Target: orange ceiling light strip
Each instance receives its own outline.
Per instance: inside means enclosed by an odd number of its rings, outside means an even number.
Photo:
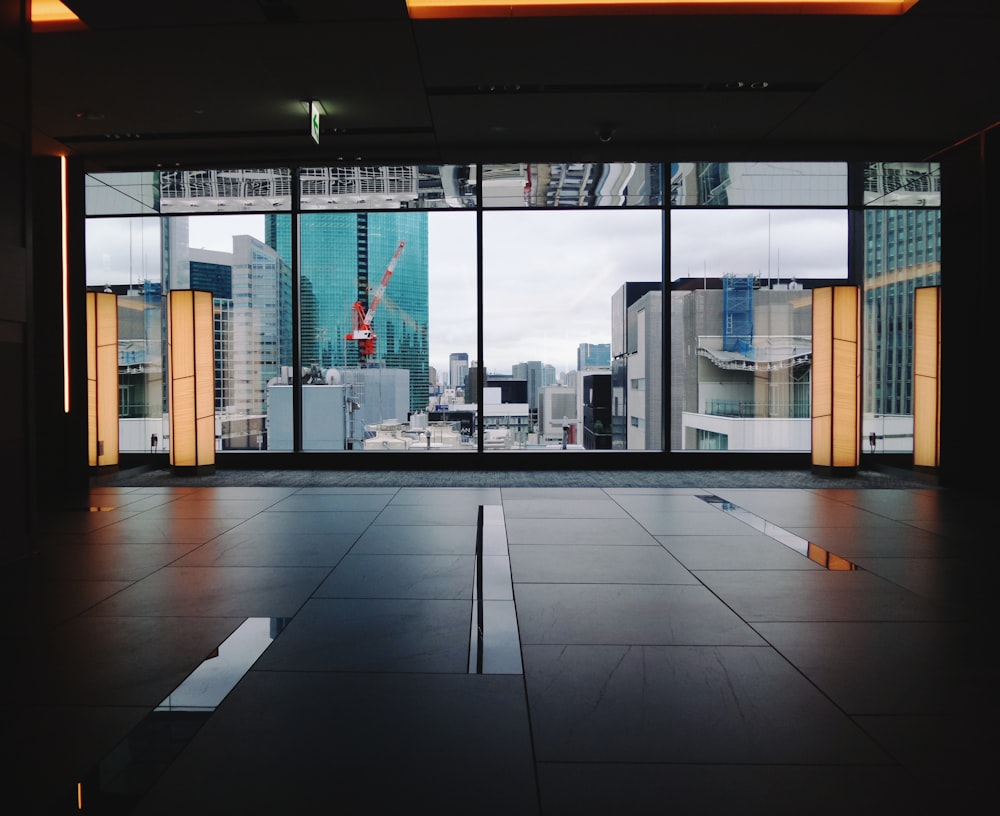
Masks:
[[[54,31],[78,29],[86,28],[78,16],[63,3],[58,0],[30,0],[30,18],[33,31]]]
[[[813,14],[820,15],[900,15],[909,10],[919,0],[626,0],[622,2],[609,2],[605,0],[479,0],[407,0],[409,15],[412,19],[494,17],[564,16],[647,14],[772,14],[795,15]]]

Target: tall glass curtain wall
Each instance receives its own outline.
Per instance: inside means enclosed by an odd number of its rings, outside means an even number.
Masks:
[[[809,451],[813,287],[855,283],[863,292],[863,435],[866,451],[904,453],[913,451],[913,290],[941,282],[940,168],[936,163],[754,162],[677,162],[279,168],[91,174],[86,177],[87,288],[118,293],[120,442],[122,452],[168,451],[165,296],[170,289],[211,290],[214,305],[216,448],[222,451],[510,451],[583,449],[633,451]]]

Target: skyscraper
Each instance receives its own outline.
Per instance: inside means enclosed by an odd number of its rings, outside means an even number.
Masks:
[[[352,311],[355,301],[370,306],[369,295],[379,284],[401,240],[405,245],[372,322],[377,339],[375,363],[390,368],[402,368],[410,371],[410,409],[414,411],[426,409],[428,389],[428,229],[426,212],[337,212],[321,211],[302,214],[299,224],[299,248],[302,366],[353,368],[361,363],[356,342],[344,340],[352,328]],[[287,215],[273,214],[265,219],[265,241],[285,259],[291,258],[291,222]]]
[[[539,395],[540,389],[546,386],[555,384],[555,370],[553,366],[545,364],[538,360],[516,363],[512,368],[512,375],[514,379],[524,379],[527,383],[527,395],[528,403],[532,412],[537,412],[539,408]]]
[[[451,353],[449,357],[449,386],[452,388],[465,388],[469,370],[469,355],[466,353]]]
[[[941,194],[939,164],[925,162],[872,163],[866,170],[864,178],[865,192],[864,320],[865,334],[864,395],[865,411],[878,416],[908,416],[913,414],[913,357],[912,338],[915,288],[941,284]]]
[[[578,345],[578,351],[577,370],[582,371],[597,368],[610,368],[611,362],[611,348],[610,343],[602,343],[598,344],[590,343],[582,343]]]
[[[292,365],[291,268],[272,248],[249,236],[235,236],[233,242],[232,286],[233,302],[232,366],[233,374],[233,406],[251,415],[267,413],[267,384],[272,378],[280,376],[282,367]]]

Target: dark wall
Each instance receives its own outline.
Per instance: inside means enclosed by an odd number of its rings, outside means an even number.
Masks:
[[[32,158],[31,117],[30,27],[27,21],[27,3],[22,0],[0,0],[0,249],[0,372],[3,382],[0,404],[0,464],[4,477],[0,505],[3,533],[0,537],[0,563],[13,564],[34,555],[38,521],[47,506],[65,506],[68,494],[86,491],[88,475],[86,453],[86,365],[73,365],[71,411],[65,412],[63,359],[61,163],[57,157]],[[74,274],[69,287],[76,301],[71,306],[70,347],[73,355],[86,354],[83,316],[83,219],[71,223],[70,267]],[[82,173],[76,168],[73,207],[82,215]]]
[[[68,162],[69,223],[68,291],[70,315],[69,325],[70,387],[69,411],[65,411],[62,294],[62,169],[59,157],[36,157],[31,161],[33,301],[31,313],[33,342],[32,351],[34,450],[35,484],[44,507],[54,502],[63,507],[71,505],[78,495],[82,498],[88,484],[87,449],[87,404],[85,306],[85,252],[82,198],[82,172],[74,159]]]
[[[954,146],[937,157],[942,163],[942,329],[941,484],[957,487],[985,487],[990,469],[991,446],[997,443],[996,401],[992,382],[995,378],[994,356],[998,341],[996,281],[998,277],[995,235],[999,213],[995,192],[1000,181],[1000,127],[996,127]]]
[[[4,485],[0,493],[0,515],[4,531],[0,539],[0,562],[9,563],[29,554],[33,498],[30,484],[31,462],[29,420],[30,415],[28,365],[29,354],[28,299],[30,268],[30,225],[28,217],[29,194],[27,172],[30,149],[29,36],[25,16],[25,5],[19,0],[0,0],[0,132],[0,300],[0,372],[3,378],[3,397],[0,401],[0,466],[4,475]]]

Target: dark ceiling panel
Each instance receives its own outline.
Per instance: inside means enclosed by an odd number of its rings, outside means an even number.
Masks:
[[[621,151],[648,152],[701,145],[718,147],[729,155],[884,155],[895,150],[917,159],[1000,121],[1000,102],[992,82],[1000,67],[995,46],[999,4],[960,0],[922,0],[903,17],[731,16],[649,16],[410,22],[403,0],[175,0],[169,3],[128,0],[70,0],[92,29],[33,36],[33,110],[37,153],[64,151],[124,163],[220,154],[219,144],[229,144],[228,162],[267,162],[272,155],[377,155],[448,161],[543,150],[554,160],[579,156],[621,159]],[[310,145],[303,100],[318,99],[326,106],[321,146]],[[601,125],[614,127],[614,139],[602,143],[594,134]]]

